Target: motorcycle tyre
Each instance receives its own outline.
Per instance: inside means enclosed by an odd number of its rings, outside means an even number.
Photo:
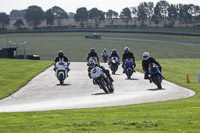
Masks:
[[[59,79],[61,86],[64,82],[64,76],[65,75],[61,74]]]
[[[131,71],[129,75],[129,71],[126,70],[126,74],[128,79],[131,79],[132,73],[133,75],[133,69],[132,72]]]
[[[161,75],[157,74],[152,77],[152,81],[157,85],[158,89],[162,89],[161,80],[159,80],[160,76]]]
[[[100,89],[101,87],[103,89],[105,93],[109,93],[106,83],[107,82],[103,79],[102,78],[99,82]]]

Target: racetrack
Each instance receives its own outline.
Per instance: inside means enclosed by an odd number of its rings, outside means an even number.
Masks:
[[[55,110],[64,109],[85,108],[98,107],[115,106],[141,103],[161,101],[185,98],[192,96],[196,93],[195,92],[185,88],[176,85],[167,81],[163,81],[163,89],[158,90],[154,84],[151,84],[143,79],[143,74],[138,72],[134,73],[131,80],[127,80],[125,74],[122,74],[122,70],[121,65],[116,74],[112,76],[114,80],[115,92],[112,94],[106,94],[97,86],[93,85],[92,80],[88,78],[87,69],[86,63],[76,62],[72,62],[70,66],[71,70],[69,73],[69,77],[65,80],[65,85],[58,85],[59,82],[56,77],[52,66],[31,80],[26,86],[22,88],[11,96],[0,101],[0,112],[15,112],[34,111]],[[108,68],[108,64],[102,64],[107,68]]]

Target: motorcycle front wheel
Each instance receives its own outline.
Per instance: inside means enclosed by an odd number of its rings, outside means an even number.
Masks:
[[[102,78],[99,82],[100,89],[101,87],[103,89],[105,93],[109,93],[107,86],[107,85],[104,79]]]
[[[161,80],[160,79],[160,75],[158,74],[152,76],[152,81],[157,85],[158,89],[162,89]]]

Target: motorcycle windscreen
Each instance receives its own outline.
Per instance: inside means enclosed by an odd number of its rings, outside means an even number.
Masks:
[[[101,77],[99,76],[103,73],[102,72],[99,67],[95,67],[90,71],[91,74],[91,78],[93,79],[97,79],[95,78]]]

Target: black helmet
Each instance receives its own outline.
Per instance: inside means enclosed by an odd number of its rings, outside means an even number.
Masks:
[[[93,48],[91,48],[91,52],[95,52],[95,49]]]
[[[58,56],[61,58],[63,58],[64,54],[64,52],[60,50],[58,53]]]

